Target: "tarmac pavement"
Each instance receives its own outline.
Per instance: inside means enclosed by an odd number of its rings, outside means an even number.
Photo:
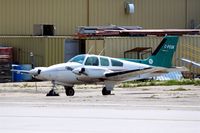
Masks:
[[[123,133],[166,133],[200,133],[200,93],[199,86],[158,86],[130,88],[115,88],[114,95],[106,96],[101,96],[101,86],[75,86],[76,94],[72,97],[66,97],[61,87],[58,87],[59,97],[46,97],[45,95],[48,91],[50,87],[49,81],[36,84],[38,85],[37,91],[33,82],[32,83],[0,84],[0,133],[46,133],[44,132],[52,133],[60,133],[64,132],[75,133]],[[187,91],[173,91],[180,87],[185,88]]]

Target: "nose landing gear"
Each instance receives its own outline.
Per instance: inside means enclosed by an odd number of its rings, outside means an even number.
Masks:
[[[59,96],[59,92],[58,94],[55,90],[56,86],[54,81],[52,81],[52,85],[53,83],[52,88],[46,95],[47,96]]]
[[[107,90],[106,87],[103,87],[102,91],[102,95],[111,95],[111,90]]]

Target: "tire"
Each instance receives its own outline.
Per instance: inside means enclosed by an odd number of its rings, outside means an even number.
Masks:
[[[49,91],[46,96],[59,96],[58,92],[57,94],[53,89]]]
[[[65,92],[67,96],[74,96],[75,92],[73,88],[71,87],[69,87],[65,86]]]
[[[111,93],[111,91],[106,89],[106,88],[105,86],[102,90],[102,95],[110,95]]]

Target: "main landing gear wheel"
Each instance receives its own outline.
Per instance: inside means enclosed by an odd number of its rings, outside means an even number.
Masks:
[[[67,96],[74,96],[75,91],[74,91],[73,87],[71,87],[65,86],[65,92]]]
[[[111,94],[111,90],[107,90],[105,86],[102,90],[102,95],[110,95]]]
[[[51,89],[47,94],[46,96],[59,96],[59,94],[57,92],[56,93],[54,89]]]

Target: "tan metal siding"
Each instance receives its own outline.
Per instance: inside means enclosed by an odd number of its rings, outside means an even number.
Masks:
[[[134,0],[135,8],[135,13],[131,15],[129,15],[125,14],[124,9],[124,0],[90,0],[89,13],[89,25],[106,25],[110,24],[123,25],[137,25],[141,26],[145,28],[185,28],[185,22],[186,18],[185,13],[185,5],[185,1],[181,0]]]
[[[195,27],[200,24],[200,7],[199,9],[200,4],[200,0],[187,0],[188,5],[187,3],[188,10],[187,11],[187,27],[189,28],[193,28],[192,26],[193,24],[191,23],[194,23],[194,27]],[[193,21],[195,22],[192,22]]]
[[[54,64],[63,63],[64,61],[64,42],[65,38],[46,38],[45,41],[45,52],[46,50],[45,59],[45,66],[53,65]]]
[[[14,49],[14,57],[15,61],[19,61],[19,63],[24,64],[30,64],[30,52],[33,52],[35,57],[35,61],[36,65],[43,65],[44,61],[45,50],[43,46],[44,42],[44,40],[40,37],[35,38],[29,37],[0,37],[0,43],[4,45],[13,47]]]
[[[25,64],[30,64],[30,55],[29,57],[30,52],[34,52],[36,64],[38,66],[47,66],[52,65],[58,63],[62,63],[64,60],[64,40],[72,37],[9,37],[0,37],[0,43],[5,45],[14,47],[15,49],[14,59],[18,59],[20,63]],[[86,52],[88,52],[91,46],[93,47],[89,53],[94,54],[99,54],[103,50],[102,56],[103,55],[114,57],[124,57],[124,51],[140,46],[145,47],[152,47],[154,51],[162,39],[162,37],[149,36],[147,37],[113,37],[103,38],[99,40],[86,40]],[[190,67],[185,63],[184,63],[179,60],[181,57],[198,62],[200,62],[200,36],[183,36],[179,38],[179,43],[174,58],[174,64],[178,66],[183,66]],[[191,70],[196,73],[200,73],[200,68],[196,68],[192,66]]]
[[[86,53],[99,55],[101,52],[101,55],[105,55],[105,48],[104,50],[105,45],[104,44],[104,40],[86,40]]]
[[[32,52],[34,53],[36,66],[49,66],[58,63],[63,63],[64,61],[64,40],[67,38],[71,38],[69,37],[7,37],[3,36],[5,37],[0,37],[0,44],[2,44],[8,46],[14,47],[15,51],[14,58],[15,60],[22,64],[30,64],[30,52]]]
[[[200,63],[200,36],[182,36],[184,37],[180,37],[179,43],[178,50],[175,55],[176,62],[175,63],[179,66],[183,66],[183,65],[187,67],[188,68],[190,68],[192,72],[197,73],[199,73],[200,75],[200,68],[192,66],[190,66],[190,65],[179,60],[180,58],[184,58]]]
[[[26,21],[27,13],[26,8],[28,0],[1,0],[0,3],[0,16],[1,20],[0,27],[0,33],[3,34],[18,34],[25,33],[27,27],[26,25]]]
[[[45,24],[55,24],[56,28],[56,34],[59,35],[67,35],[72,34],[75,32],[75,28],[78,26],[87,24],[87,0],[42,0],[31,0],[30,3],[30,16],[34,16],[31,19],[32,24],[31,25],[38,23]]]
[[[75,32],[75,28],[78,26],[83,25],[87,25],[87,0],[0,0],[0,16],[1,20],[0,27],[0,34],[7,35],[31,35],[33,31],[33,24],[54,24],[56,27],[56,34],[59,35],[67,35],[72,34]]]
[[[86,47],[85,45],[86,49],[86,52],[89,54],[96,54],[95,49],[96,45],[95,47],[96,43],[96,41],[94,40],[86,40]]]
[[[126,51],[132,49],[136,47],[152,47],[153,49],[154,50],[158,45],[162,38],[160,37],[128,37],[122,37],[120,38],[105,38],[105,45],[106,49],[105,50],[105,54],[106,56],[110,56],[118,58],[124,57],[124,51]]]
[[[193,18],[196,26],[200,23],[200,18],[199,16],[200,10],[199,6],[200,2],[199,0],[134,0],[135,8],[135,13],[131,15],[125,14],[124,9],[124,0],[0,0],[0,35],[31,35],[33,31],[33,24],[54,24],[56,27],[56,35],[69,35],[74,34],[75,30],[77,26],[88,25],[106,25],[110,24],[121,25],[138,25],[144,28],[183,28],[190,27],[190,23]]]
[[[104,39],[105,51],[105,55],[108,56],[119,58],[123,58],[124,56],[124,51],[126,51],[132,49],[136,47],[152,47],[154,52],[155,49],[159,44],[162,39],[162,37],[149,36],[147,37],[128,37],[130,38],[124,37],[120,37],[106,38]],[[181,36],[183,37],[179,37],[178,47],[173,59],[173,64],[177,66],[184,66],[189,67],[189,65],[188,64],[181,61],[180,62],[180,58],[184,58],[195,61],[196,62],[200,62],[200,36]],[[200,68],[199,68],[192,66],[191,69],[194,73],[200,73]]]

